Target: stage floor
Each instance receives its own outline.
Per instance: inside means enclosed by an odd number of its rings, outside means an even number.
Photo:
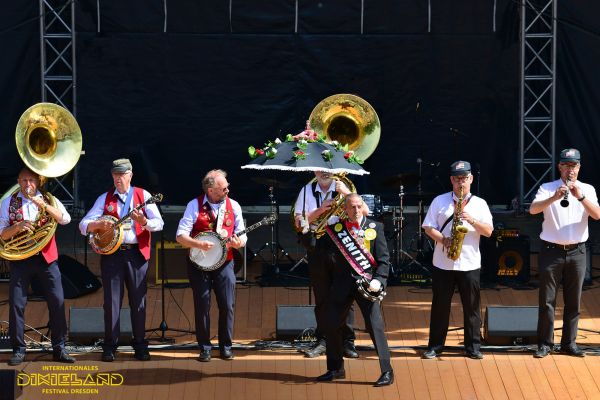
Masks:
[[[74,354],[78,363],[69,365],[52,362],[50,353],[29,352],[23,365],[16,367],[3,366],[2,370],[13,369],[27,375],[30,380],[37,374],[46,374],[47,379],[56,374],[73,374],[77,377],[107,373],[123,377],[123,382],[115,381],[115,386],[102,385],[76,386],[71,376],[65,385],[25,386],[23,399],[201,399],[362,399],[535,399],[600,398],[600,362],[594,357],[600,348],[600,287],[592,287],[584,291],[578,343],[591,353],[583,359],[554,354],[543,359],[534,359],[530,350],[484,349],[485,359],[478,361],[464,358],[459,348],[450,350],[436,360],[422,360],[418,354],[427,343],[431,289],[411,286],[395,286],[389,288],[383,307],[387,334],[392,351],[392,359],[396,380],[392,386],[384,388],[371,387],[380,374],[375,351],[362,350],[360,359],[346,361],[347,379],[330,383],[315,383],[313,378],[325,372],[325,356],[309,360],[293,349],[259,350],[235,349],[235,360],[229,361],[219,360],[217,351],[213,352],[213,362],[205,363],[196,362],[197,350],[192,348],[177,350],[151,349],[152,360],[144,363],[133,359],[131,352],[119,352],[114,363],[102,363],[99,352]],[[271,341],[275,339],[276,304],[308,304],[308,289],[304,287],[261,287],[255,284],[237,284],[235,344],[251,346],[259,340]],[[193,308],[191,288],[165,290],[166,320],[170,328],[193,329]],[[537,305],[537,290],[517,290],[500,286],[495,288],[482,290],[482,311],[489,305]],[[148,293],[147,329],[158,327],[161,321],[161,286],[151,286]],[[459,298],[454,296],[447,346],[459,346],[462,341],[462,311]],[[45,302],[29,302],[26,313],[26,322],[33,326],[45,325],[48,315]],[[67,307],[102,307],[102,295],[100,291],[67,302]],[[357,315],[358,345],[370,345],[361,316]],[[194,344],[194,336],[169,331],[166,336],[175,337],[177,345]],[[8,320],[8,306],[6,302],[1,308],[0,320]],[[7,299],[7,283],[0,283],[0,299]],[[212,308],[213,331],[216,336],[216,306]],[[11,354],[7,352],[0,354],[0,362],[5,363]],[[561,319],[562,303],[559,299],[557,322]],[[89,390],[87,394],[74,393]],[[557,343],[561,333],[557,330]],[[150,340],[159,336],[152,334]]]

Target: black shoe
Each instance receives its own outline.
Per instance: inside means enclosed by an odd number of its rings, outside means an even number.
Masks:
[[[15,366],[21,364],[24,360],[25,356],[25,352],[18,351],[14,351],[12,355],[8,362],[8,365]]]
[[[73,363],[75,362],[75,358],[71,357],[66,351],[64,348],[63,349],[55,350],[53,352],[53,361],[65,363]]]
[[[539,345],[534,355],[535,358],[543,358],[547,356],[551,353],[551,349],[549,346],[545,345]]]
[[[480,360],[484,358],[484,355],[478,350],[474,350],[476,351],[467,351],[466,353],[466,357],[473,359]]]
[[[145,349],[141,349],[135,350],[134,354],[134,358],[135,358],[140,361],[149,361],[151,358],[150,354],[148,350],[149,349],[143,348]]]
[[[345,372],[344,368],[339,370],[329,370],[324,374],[316,378],[316,381],[321,382],[332,381],[338,379],[345,379]]]
[[[113,350],[104,350],[102,356],[101,355],[101,360],[104,362],[113,362],[115,359],[115,354]]]
[[[353,342],[348,342],[344,344],[344,357],[349,358],[359,358],[359,355]]]
[[[374,386],[377,387],[385,386],[390,385],[394,382],[394,375],[393,371],[388,371],[383,373],[375,383]]]
[[[429,349],[423,353],[422,356],[423,359],[433,359],[437,357],[438,355],[434,349]]]
[[[224,360],[232,360],[234,357],[232,350],[227,348],[224,348],[220,350],[220,358]]]
[[[585,352],[577,347],[576,345],[570,346],[563,346],[561,345],[560,353],[563,354],[572,356],[577,357],[585,357]]]
[[[198,360],[198,361],[203,362],[209,362],[211,359],[211,354],[210,350],[206,349],[202,349],[199,355]]]
[[[317,345],[310,349],[305,352],[305,357],[309,358],[313,358],[317,357],[321,355],[326,352],[326,347],[324,343],[320,341]]]

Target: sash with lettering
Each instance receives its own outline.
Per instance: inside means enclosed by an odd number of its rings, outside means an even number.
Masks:
[[[372,255],[357,238],[354,233],[349,230],[344,222],[340,222],[327,226],[326,231],[333,242],[337,246],[341,253],[355,272],[369,280],[372,280],[372,272],[376,269],[377,265]]]

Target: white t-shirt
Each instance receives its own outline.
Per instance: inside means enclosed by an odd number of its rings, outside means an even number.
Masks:
[[[463,225],[469,230],[465,235],[460,256],[455,262],[447,257],[447,250],[443,247],[442,243],[436,243],[434,251],[433,262],[434,266],[446,270],[469,271],[481,268],[481,254],[479,248],[480,235],[467,221],[463,221]],[[432,202],[422,225],[423,228],[429,227],[440,230],[448,218],[453,216],[455,207],[454,200],[457,200],[452,191],[438,196]],[[463,200],[463,210],[469,213],[474,219],[486,224],[493,225],[492,216],[486,201],[476,196],[472,195],[466,204]],[[452,229],[452,219],[446,225],[441,233],[446,237],[449,237]]]
[[[579,201],[569,194],[569,207],[562,207],[559,200],[555,201],[549,206],[543,210],[544,219],[540,238],[548,242],[564,245],[573,244],[584,242],[589,238],[588,223],[589,214],[584,207]],[[555,181],[547,183],[541,185],[536,194],[534,202],[544,200],[553,196],[556,191],[564,182],[560,179]],[[579,187],[587,200],[598,206],[598,201],[595,189],[591,185],[576,181],[575,185]]]

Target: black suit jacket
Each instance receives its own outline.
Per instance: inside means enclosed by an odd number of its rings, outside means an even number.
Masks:
[[[383,224],[367,218],[361,225],[367,229],[371,223],[375,223],[376,238],[370,244],[370,251],[373,257],[377,265],[372,277],[381,281],[386,288],[390,265],[389,253],[385,236]],[[326,240],[324,244],[326,251],[326,255],[332,263],[338,267],[334,269],[334,274],[351,275],[357,279],[358,275],[346,260],[328,234],[325,234]]]

